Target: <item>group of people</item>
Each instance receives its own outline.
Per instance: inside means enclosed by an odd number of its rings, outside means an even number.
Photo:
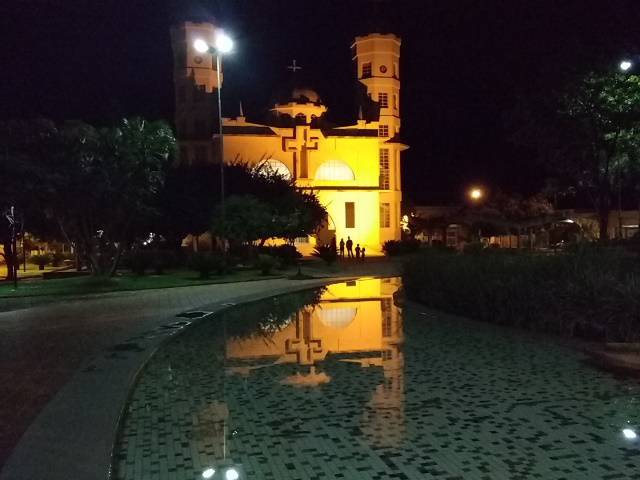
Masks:
[[[361,247],[358,243],[354,250],[353,245],[353,242],[350,237],[348,237],[346,242],[342,238],[339,243],[339,253],[342,258],[346,257],[345,256],[345,247],[347,254],[347,258],[354,258],[354,252],[355,250],[355,259],[364,260],[366,252],[365,246]]]

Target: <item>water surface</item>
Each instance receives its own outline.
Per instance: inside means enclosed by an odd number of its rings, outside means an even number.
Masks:
[[[639,383],[624,381],[585,365],[581,354],[522,332],[430,312],[418,306],[396,307],[393,297],[400,279],[370,279],[338,284],[242,306],[195,324],[161,348],[145,368],[129,403],[115,457],[116,479],[199,479],[214,473],[211,479],[225,478],[228,468],[235,468],[243,479],[489,479],[640,479],[640,440],[627,438],[640,430]]]

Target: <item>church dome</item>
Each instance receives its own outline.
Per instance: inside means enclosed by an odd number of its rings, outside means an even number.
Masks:
[[[316,91],[310,88],[301,87],[303,88],[294,88],[291,93],[290,97],[291,101],[299,103],[322,103],[320,97]]]

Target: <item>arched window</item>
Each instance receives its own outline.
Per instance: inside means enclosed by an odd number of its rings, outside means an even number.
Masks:
[[[345,162],[338,160],[330,160],[321,164],[316,171],[315,176],[315,180],[330,180],[351,181],[356,179],[353,171]]]
[[[268,159],[259,164],[257,168],[258,172],[263,172],[266,174],[270,174],[274,173],[282,177],[287,180],[291,180],[291,173],[287,166],[282,162],[276,159]]]

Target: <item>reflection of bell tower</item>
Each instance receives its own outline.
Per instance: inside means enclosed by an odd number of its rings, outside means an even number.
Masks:
[[[185,22],[171,28],[171,37],[174,56],[175,116],[175,123],[180,152],[180,162],[188,164],[201,164],[213,161],[218,151],[212,141],[213,133],[217,131],[217,99],[216,94],[217,82],[215,57],[207,53],[201,54],[194,49],[193,44],[196,39],[202,39],[210,45],[214,44],[215,26],[210,23]]]
[[[376,445],[392,447],[397,446],[403,441],[406,435],[404,408],[404,358],[402,347],[404,340],[401,310],[393,304],[393,298],[385,296],[385,287],[383,283],[381,291],[383,297],[380,301],[382,329],[382,364],[384,375],[384,382],[377,386],[372,396],[364,417],[362,430],[366,433],[372,443]]]

